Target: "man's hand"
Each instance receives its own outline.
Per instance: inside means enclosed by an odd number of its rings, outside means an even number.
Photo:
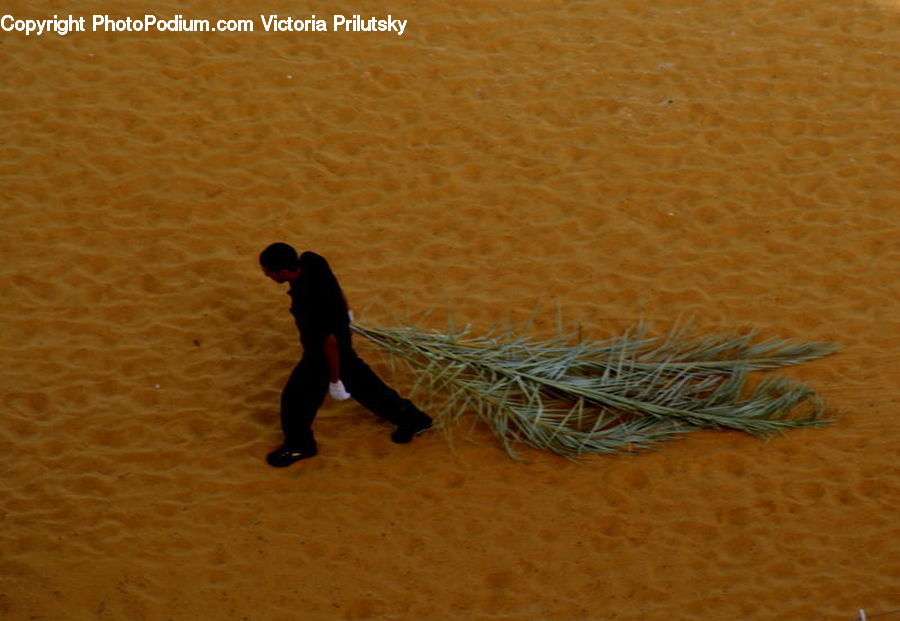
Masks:
[[[350,393],[346,390],[341,380],[334,382],[330,382],[329,387],[329,395],[334,399],[340,401],[345,400],[351,397]]]

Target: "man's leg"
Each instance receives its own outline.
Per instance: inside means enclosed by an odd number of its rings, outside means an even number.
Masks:
[[[404,443],[410,441],[415,434],[430,427],[432,422],[430,417],[420,410],[410,401],[400,397],[398,393],[385,384],[370,368],[367,364],[357,356],[341,355],[341,378],[348,391],[355,400],[378,416],[396,425],[399,429],[391,436],[394,441]]]
[[[282,392],[281,399],[281,424],[285,439],[284,446],[270,454],[268,460],[271,465],[279,466],[286,465],[303,458],[316,455],[317,447],[312,429],[312,424],[318,411],[324,400],[328,387],[328,374],[326,365],[303,359],[295,367]]]

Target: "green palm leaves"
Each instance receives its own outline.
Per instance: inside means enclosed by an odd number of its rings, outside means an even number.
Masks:
[[[826,425],[823,403],[810,388],[784,377],[765,378],[751,386],[750,373],[801,363],[833,353],[837,347],[828,343],[795,344],[787,341],[754,342],[754,334],[692,337],[684,330],[675,330],[663,339],[649,337],[640,326],[606,342],[590,343],[574,337],[539,341],[505,333],[473,338],[465,332],[429,332],[408,328],[373,328],[353,324],[354,331],[407,362],[418,375],[417,387],[445,397],[434,418],[446,425],[471,409],[492,429],[512,456],[516,456],[514,444],[522,443],[571,458],[587,453],[634,452],[685,433],[703,429],[737,429],[760,437],[792,428]]]

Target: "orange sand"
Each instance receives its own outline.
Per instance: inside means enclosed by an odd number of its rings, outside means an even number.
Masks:
[[[900,608],[900,522],[898,241],[900,188],[900,3],[886,0],[579,2],[574,1],[294,3],[172,2],[143,7],[119,0],[64,6],[11,0],[2,11],[18,16],[183,14],[190,18],[252,17],[267,12],[392,14],[410,21],[406,34],[99,34],[33,37],[2,32],[0,299],[2,368],[0,617],[19,619],[846,619]],[[762,442],[739,434],[702,434],[638,457],[604,457],[580,465],[530,450],[526,463],[512,462],[483,427],[426,435],[407,447],[390,444],[387,428],[354,403],[327,403],[317,422],[321,456],[283,471],[266,467],[263,455],[278,443],[277,395],[299,351],[283,292],[260,275],[254,259],[264,245],[280,239],[329,256],[362,323],[393,324],[390,308],[440,328],[449,308],[479,329],[545,309],[539,329],[550,329],[554,308],[600,339],[643,317],[662,328],[691,313],[704,331],[750,325],[771,336],[842,342],[845,352],[790,372],[817,387],[843,417],[837,425]],[[391,371],[383,354],[359,343],[367,359],[404,391],[412,378]]]

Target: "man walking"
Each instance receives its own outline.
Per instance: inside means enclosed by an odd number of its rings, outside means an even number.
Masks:
[[[276,467],[288,466],[299,460],[316,456],[317,446],[312,429],[312,423],[327,394],[340,401],[351,397],[380,417],[396,425],[390,439],[397,443],[409,443],[414,436],[432,427],[432,419],[384,383],[355,352],[352,346],[348,306],[338,281],[324,258],[312,252],[303,252],[300,256],[289,244],[275,243],[264,249],[259,258],[264,274],[277,283],[289,283],[289,294],[292,300],[290,309],[299,331],[303,354],[290,376],[281,394],[281,422],[285,443],[267,456],[267,463]]]

